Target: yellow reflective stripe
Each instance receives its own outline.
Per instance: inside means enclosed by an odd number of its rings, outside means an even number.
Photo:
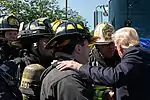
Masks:
[[[56,31],[56,30],[60,23],[62,23],[62,21],[61,20],[57,20],[52,23],[51,24],[53,30]]]
[[[79,29],[83,29],[83,27],[79,24],[77,24],[77,28]]]
[[[96,84],[95,89],[107,89],[111,87],[103,86],[97,86]]]
[[[96,85],[94,88],[95,90],[95,96],[94,94],[93,100],[102,100],[102,98],[103,94],[106,89],[111,88],[111,87],[104,86],[100,86]]]
[[[67,25],[67,30],[71,29],[75,29],[75,27],[71,24],[69,25]]]
[[[0,24],[2,24],[2,20],[4,19],[0,18]]]
[[[39,21],[38,23],[40,24],[44,24],[43,21]]]
[[[65,26],[61,27],[58,27],[56,31],[56,33],[63,31],[65,28]]]
[[[104,92],[105,91],[96,91],[94,98],[94,100],[102,100],[102,96]]]
[[[32,29],[35,29],[37,27],[34,25],[30,25],[31,30]]]

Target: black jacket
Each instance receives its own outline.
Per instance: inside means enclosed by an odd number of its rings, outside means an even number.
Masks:
[[[11,60],[17,64],[15,65],[19,65],[20,67],[20,72],[23,73],[24,68],[28,65],[33,64],[40,63],[39,58],[33,54],[29,52],[24,52],[24,55],[21,56],[16,58],[13,60]]]
[[[117,100],[150,100],[150,94],[149,96],[150,86],[150,79],[149,81],[150,75],[150,50],[143,48],[139,45],[128,48],[123,55],[120,63],[115,67],[106,67],[108,68],[100,67],[93,67],[89,65],[85,65],[81,67],[79,71],[83,79],[85,79],[89,81],[93,81],[98,83],[100,84],[104,84],[114,86],[118,89],[116,90],[117,94]]]
[[[43,80],[41,90],[40,100],[92,100],[93,96],[93,89],[91,85],[92,84],[87,84],[86,81],[83,81],[77,72],[70,70],[60,71],[55,68],[57,66],[57,62],[54,64],[45,71],[47,73],[46,71],[48,70],[51,72],[48,72],[48,73]],[[64,57],[60,57],[59,60],[69,60],[69,58]]]
[[[0,100],[22,100],[22,95],[18,87],[18,80],[16,78],[17,69],[18,69],[14,62],[8,61],[10,62],[6,62],[0,65]]]
[[[3,61],[7,61],[12,60],[19,56],[18,53],[19,52],[19,48],[14,46],[10,46],[7,42],[2,42],[0,45],[0,57]]]

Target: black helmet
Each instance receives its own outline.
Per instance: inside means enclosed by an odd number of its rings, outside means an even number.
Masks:
[[[13,30],[18,30],[19,28],[19,21],[15,16],[11,15],[3,15],[5,16],[1,16],[0,19],[0,31]]]
[[[90,33],[87,29],[86,27],[81,24],[76,22],[65,21],[61,23],[60,23],[56,29],[55,34],[55,35],[47,44],[45,48],[52,48],[56,46],[57,44],[57,47],[63,46],[68,44],[70,42],[66,40],[70,39],[70,37],[75,37],[77,36],[81,38],[85,38],[89,40],[90,42],[92,39]]]
[[[55,20],[55,21],[51,23],[52,29],[55,33],[57,28],[61,23],[65,22],[62,20]]]
[[[25,30],[19,32],[18,37],[18,39],[20,39],[32,37],[33,38],[43,36],[50,37],[54,36],[51,26],[47,18],[38,18],[40,19],[35,19],[37,20],[32,21],[26,25],[26,26]]]

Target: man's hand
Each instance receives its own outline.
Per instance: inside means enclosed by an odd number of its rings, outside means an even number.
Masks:
[[[72,69],[74,69],[72,70],[78,71],[82,65],[83,64],[81,64],[77,62],[72,60],[67,60],[69,61],[61,61],[57,63],[59,64],[56,68],[61,71],[65,69],[69,69],[67,68]]]

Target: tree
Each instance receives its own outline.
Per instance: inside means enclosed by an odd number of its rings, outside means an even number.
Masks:
[[[6,15],[8,12],[6,8],[2,5],[0,3],[0,16]]]
[[[54,21],[56,19],[65,19],[65,9],[60,9],[59,5],[58,4],[57,0],[0,0],[0,4],[4,6],[8,11],[9,12],[13,14],[19,18],[21,22],[22,21],[25,21],[23,22],[27,23],[33,20],[34,19],[36,19],[42,17],[49,17],[50,21]],[[68,20],[81,21],[85,22],[86,21],[82,16],[78,15],[74,16],[73,15],[69,17]]]

